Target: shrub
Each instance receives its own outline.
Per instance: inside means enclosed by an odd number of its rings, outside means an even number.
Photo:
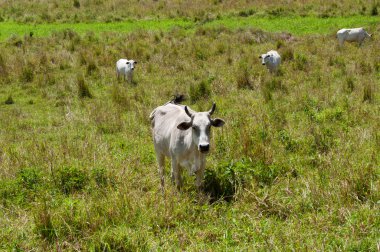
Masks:
[[[90,91],[88,85],[86,84],[84,79],[83,76],[78,76],[77,81],[78,88],[78,92],[79,98],[83,98],[87,97],[88,98],[92,98],[93,96]]]
[[[87,172],[76,167],[68,166],[67,167],[63,167],[59,170],[58,171],[57,175],[58,183],[60,189],[63,193],[68,194],[73,193],[77,191],[81,191],[87,184],[88,182],[88,177]]]
[[[22,71],[21,78],[22,81],[28,82],[32,82],[34,78],[34,69],[30,66],[25,66]]]
[[[43,208],[38,210],[37,214],[34,215],[35,229],[36,233],[40,235],[43,239],[49,242],[53,242],[57,237],[56,231],[53,225],[52,218],[50,212],[47,208],[46,204],[45,202]]]
[[[371,15],[373,16],[377,16],[378,14],[378,8],[376,7],[378,7],[375,3],[372,7],[371,11]]]
[[[307,56],[305,56],[301,54],[296,54],[295,59],[295,67],[297,70],[304,71],[306,70],[308,65],[308,61],[306,57]]]
[[[285,61],[293,60],[294,58],[294,53],[292,48],[285,48],[282,53],[281,56],[282,60]]]
[[[189,93],[191,102],[194,103],[199,100],[202,99],[206,99],[210,98],[211,94],[211,83],[213,80],[213,78],[211,76],[210,78],[206,80],[202,80],[200,83],[193,85],[190,86],[190,91]]]
[[[90,75],[98,70],[98,68],[95,62],[94,61],[90,61],[87,66],[87,75]]]
[[[249,72],[248,65],[245,61],[241,61],[243,62],[240,62],[238,69],[236,73],[236,77],[237,87],[240,89],[246,88],[248,89],[252,89],[253,87],[253,83],[251,82]]]
[[[105,168],[101,167],[99,168],[95,168],[91,171],[91,175],[92,177],[95,181],[98,187],[104,187],[108,185],[109,181],[107,174],[107,172]]]
[[[372,102],[374,98],[374,89],[373,85],[369,84],[371,83],[366,83],[364,84],[363,95],[363,102],[368,101],[368,102]]]
[[[228,201],[231,201],[239,188],[245,187],[254,181],[261,187],[271,186],[277,177],[286,173],[284,168],[274,164],[266,164],[263,162],[254,162],[249,159],[244,158],[238,161],[222,162],[213,170],[206,169],[205,176],[205,182],[204,191],[210,195],[212,202],[221,199]]]
[[[346,80],[346,86],[349,91],[350,92],[352,92],[353,91],[355,87],[354,83],[354,79],[351,77],[347,77]]]
[[[18,179],[19,183],[23,188],[30,189],[36,189],[42,181],[42,177],[40,172],[38,169],[34,168],[22,168],[18,173]]]
[[[5,60],[3,56],[3,53],[0,52],[0,78],[7,77],[8,74]]]
[[[14,104],[14,101],[11,95],[9,95],[7,99],[6,99],[4,103],[8,105]]]
[[[80,8],[80,4],[79,0],[74,0],[73,2],[73,6],[76,8]]]

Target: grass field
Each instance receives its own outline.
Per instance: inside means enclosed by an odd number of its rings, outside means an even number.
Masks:
[[[0,22],[0,41],[8,38],[13,35],[19,36],[28,35],[32,32],[37,37],[48,36],[55,32],[62,31],[66,29],[70,29],[82,35],[87,32],[93,32],[98,35],[105,32],[119,32],[126,33],[134,31],[145,30],[155,31],[159,30],[163,31],[167,31],[176,27],[183,28],[190,32],[192,32],[201,27],[225,27],[229,29],[242,29],[253,28],[271,32],[289,32],[295,35],[316,34],[327,34],[336,32],[336,27],[355,27],[359,26],[372,27],[379,23],[380,18],[376,16],[363,16],[341,17],[322,18],[314,17],[284,17],[274,18],[262,17],[260,18],[254,16],[250,17],[227,17],[208,21],[204,23],[195,22],[187,20],[175,20],[171,19],[161,20],[150,20],[132,21],[108,23],[62,23],[30,24],[20,24],[12,22]]]
[[[182,12],[170,17],[172,0],[158,10],[159,1],[131,1],[130,11],[142,4],[146,5],[135,21],[127,22],[116,7],[112,15],[118,22],[102,23],[107,15],[96,8],[107,10],[120,1],[102,1],[97,8],[91,1],[80,1],[76,23],[69,10],[76,2],[54,1],[42,8],[43,1],[26,1],[24,13],[18,3],[0,3],[3,21],[0,24],[0,249],[6,251],[165,251],[169,250],[216,251],[378,251],[380,246],[380,92],[380,46],[376,35],[380,28],[378,15],[368,16],[373,9],[373,2],[361,2],[367,9],[360,8],[345,15],[331,15],[340,9],[348,11],[353,3],[331,1],[329,9],[323,9],[314,1],[306,1],[310,8],[305,17],[299,17],[305,10],[297,0],[276,16],[269,13],[273,5],[264,1],[257,2],[263,12],[241,0],[229,5],[224,1],[202,1],[201,6],[210,9],[215,18],[207,19],[208,14],[200,15],[196,7],[180,8]],[[176,93],[186,94],[189,106],[198,111],[209,109],[214,100],[218,106],[214,116],[226,120],[225,127],[213,129],[211,153],[208,157],[204,193],[197,195],[193,176],[184,174],[184,190],[178,192],[173,184],[167,182],[165,197],[161,193],[148,116],[154,108],[168,101]],[[333,33],[342,26],[364,26],[375,38],[364,42],[362,48],[350,43],[339,49]],[[138,61],[133,85],[116,81],[115,62],[122,57],[132,58]],[[275,76],[269,74],[257,57],[270,49],[277,49],[282,57],[281,72]],[[39,18],[45,7],[50,9],[51,20],[43,22]],[[87,13],[100,13],[97,20],[86,19]],[[28,21],[29,13],[39,20],[35,25]],[[149,21],[153,12],[164,18]],[[292,32],[292,37],[283,36],[282,32]],[[330,14],[331,18],[319,18],[323,14]],[[166,181],[170,181],[168,162]],[[58,22],[61,15],[67,22]],[[298,15],[290,18],[290,11]],[[29,37],[32,26],[34,37]]]

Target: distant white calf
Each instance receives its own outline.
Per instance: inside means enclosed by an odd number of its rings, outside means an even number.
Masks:
[[[136,63],[137,65],[137,62],[133,60],[121,59],[119,59],[116,63],[117,78],[119,79],[120,75],[122,75],[124,76],[124,80],[126,80],[126,76],[128,78],[128,82],[132,83],[133,74],[135,66]]]
[[[281,62],[281,58],[277,51],[272,50],[258,57],[262,59],[262,65],[266,65],[270,73],[276,73],[278,70]]]
[[[352,42],[358,42],[358,45],[361,46],[361,45],[365,39],[365,38],[369,37],[368,38],[372,36],[372,35],[367,33],[363,28],[353,28],[351,29],[342,29],[337,32],[337,38],[339,42],[339,45],[342,46],[345,41]]]

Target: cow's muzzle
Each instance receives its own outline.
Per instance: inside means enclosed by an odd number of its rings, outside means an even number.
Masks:
[[[203,145],[199,145],[199,150],[201,153],[205,153],[209,152],[210,146],[209,144],[201,144]]]
[[[262,65],[265,65],[265,63],[262,63]]]

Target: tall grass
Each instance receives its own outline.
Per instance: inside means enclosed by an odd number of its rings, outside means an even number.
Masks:
[[[380,147],[378,69],[379,42],[369,39],[360,48],[350,43],[339,49],[335,38],[329,35],[304,35],[288,40],[278,33],[271,33],[247,27],[239,29],[202,25],[189,34],[182,29],[170,29],[165,32],[141,30],[125,33],[111,32],[82,34],[74,29],[55,32],[49,36],[17,37],[17,43],[0,43],[1,60],[0,69],[7,77],[0,76],[0,243],[0,250],[102,250],[106,251],[153,250],[309,250],[376,251],[378,246],[380,185],[378,151]],[[164,196],[161,192],[148,115],[154,108],[165,103],[179,92],[190,98],[189,104],[194,110],[205,111],[214,101],[217,105],[215,116],[225,119],[226,126],[213,130],[211,152],[208,158],[204,192],[198,196],[194,184],[194,177],[184,173],[184,190],[179,193],[169,181]],[[116,81],[114,65],[119,57],[132,57],[140,62],[135,70],[136,86]],[[278,47],[279,54],[286,55],[279,75],[271,76],[258,58],[259,54]],[[90,3],[81,0],[79,8],[72,6],[74,1],[67,1],[71,7],[80,10]],[[170,182],[170,163],[164,168]],[[284,10],[276,10],[273,14],[281,16]],[[13,104],[4,104],[10,96]],[[380,29],[376,23],[372,29]]]

